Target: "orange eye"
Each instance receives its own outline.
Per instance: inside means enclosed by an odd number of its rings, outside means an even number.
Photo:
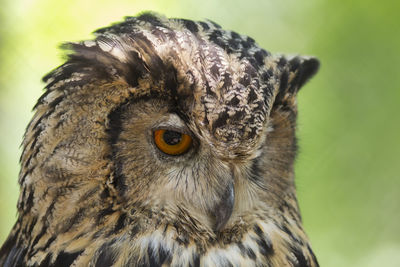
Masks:
[[[192,143],[192,139],[189,135],[174,131],[170,130],[161,129],[154,132],[154,139],[155,143],[160,150],[165,153],[171,155],[180,155],[186,152],[190,147]]]

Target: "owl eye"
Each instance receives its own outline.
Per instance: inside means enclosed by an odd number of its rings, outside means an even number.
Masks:
[[[186,152],[191,146],[192,142],[192,138],[188,135],[180,132],[170,130],[162,129],[154,131],[154,140],[157,147],[163,152],[169,155],[180,155]]]

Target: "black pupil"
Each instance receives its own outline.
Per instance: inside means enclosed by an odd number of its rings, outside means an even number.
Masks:
[[[170,145],[174,145],[178,144],[181,140],[182,138],[182,134],[178,132],[167,130],[166,130],[163,135],[163,138],[166,144]]]

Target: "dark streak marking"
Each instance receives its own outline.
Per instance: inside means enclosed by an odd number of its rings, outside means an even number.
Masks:
[[[300,249],[300,248],[291,247],[291,252],[293,253],[297,260],[297,262],[293,262],[294,265],[292,266],[297,267],[310,267],[310,266],[303,253]]]
[[[317,266],[315,267],[319,267],[319,264],[314,253],[313,252],[309,244],[307,244],[307,248],[312,258],[312,262]]]
[[[17,247],[16,240],[17,236],[15,235],[13,236],[8,238],[1,248],[0,251],[0,262],[4,259],[4,267],[22,267],[23,259],[24,258],[26,249],[21,247]],[[5,258],[2,257],[6,256]]]
[[[198,254],[194,252],[193,255],[193,267],[199,267],[200,265],[200,258],[199,254]]]
[[[48,253],[50,254],[47,254],[45,258],[41,263],[39,266],[40,267],[46,267],[53,266],[49,264],[51,263],[50,262],[52,254],[53,253]],[[57,266],[55,266],[53,265],[55,267]],[[62,267],[61,265],[60,267]]]
[[[182,19],[178,20],[183,23],[183,24],[187,29],[193,33],[197,33],[198,32],[198,28],[196,23],[190,20]]]
[[[171,255],[164,247],[160,246],[159,247],[157,251],[153,250],[150,245],[148,248],[149,266],[152,267],[158,267],[164,264],[165,263],[169,263],[172,259]]]
[[[227,121],[229,118],[229,116],[227,112],[225,111],[223,112],[221,112],[218,117],[214,122],[212,126],[214,133],[216,130],[216,129],[221,127],[225,125],[226,125]]]
[[[121,214],[114,228],[114,232],[118,232],[122,229],[124,228],[125,224],[125,219],[127,218],[126,213],[122,213],[124,214]]]
[[[261,229],[258,225],[254,225],[254,230],[258,237],[256,241],[259,246],[260,253],[267,257],[268,257],[274,254],[274,252],[273,247],[271,242],[267,236]]]
[[[59,254],[58,255],[55,261],[52,265],[57,267],[66,266],[66,267],[71,265],[75,260],[83,251],[77,251],[79,252],[72,253],[62,252]]]
[[[113,265],[115,263],[116,259],[112,251],[111,245],[116,241],[112,240],[108,242],[103,244],[100,248],[99,250],[100,252],[95,264],[95,267],[109,267]]]

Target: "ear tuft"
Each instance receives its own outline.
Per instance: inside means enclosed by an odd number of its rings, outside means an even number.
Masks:
[[[294,76],[292,83],[291,81],[292,86],[297,87],[297,91],[310,79],[317,73],[319,68],[320,64],[319,60],[313,57],[295,57],[289,61],[289,64],[290,72],[294,73],[295,77]]]
[[[294,105],[295,103],[294,99],[297,93],[302,86],[312,77],[316,74],[318,70],[320,65],[319,60],[313,57],[309,57],[295,56],[297,57],[289,58],[281,57],[278,64],[282,66],[280,81],[280,85],[278,93],[275,99],[274,105]]]

